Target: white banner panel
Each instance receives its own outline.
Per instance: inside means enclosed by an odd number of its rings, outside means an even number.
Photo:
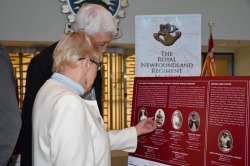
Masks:
[[[140,15],[136,16],[135,21],[135,42],[136,64],[136,77],[148,77],[177,76],[199,76],[201,72],[201,14],[181,14],[179,15]]]
[[[135,157],[131,156],[128,156],[128,166],[169,166],[171,165],[163,164],[156,162],[148,160]]]

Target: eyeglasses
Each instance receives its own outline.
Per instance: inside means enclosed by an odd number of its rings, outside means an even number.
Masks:
[[[90,61],[97,65],[97,70],[101,70],[102,66],[102,63],[100,61],[99,63],[91,59],[90,60]],[[86,58],[79,58],[78,61],[81,60],[88,59]]]

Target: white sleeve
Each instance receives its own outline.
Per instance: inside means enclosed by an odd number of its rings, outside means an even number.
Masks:
[[[137,147],[137,132],[135,128],[136,127],[131,127],[120,130],[112,130],[108,132],[110,140],[111,148],[111,150],[123,150],[129,152],[135,152],[135,151]]]
[[[93,146],[89,123],[86,117],[86,108],[81,101],[77,97],[67,96],[63,96],[57,101],[54,107],[51,117],[49,128],[49,137],[51,145],[51,158],[54,166],[72,166],[95,165],[94,158]]]

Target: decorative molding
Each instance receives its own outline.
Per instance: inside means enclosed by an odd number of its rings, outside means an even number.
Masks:
[[[105,3],[108,7],[108,9],[113,16],[117,27],[118,32],[115,38],[118,38],[122,36],[120,25],[119,27],[120,19],[125,18],[125,9],[128,5],[128,0],[91,0],[91,3]],[[63,3],[61,7],[62,10],[60,11],[64,14],[67,14],[68,23],[66,23],[64,32],[66,33],[70,31],[72,31],[72,24],[74,21],[75,15],[79,9],[82,4],[86,3],[90,3],[90,0],[58,0],[61,1]]]

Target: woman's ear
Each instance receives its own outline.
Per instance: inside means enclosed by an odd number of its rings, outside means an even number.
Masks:
[[[90,66],[90,60],[87,58],[83,60],[82,63],[82,68],[86,70],[87,69],[88,70]]]
[[[88,61],[85,65],[88,70],[89,68],[89,64]]]

